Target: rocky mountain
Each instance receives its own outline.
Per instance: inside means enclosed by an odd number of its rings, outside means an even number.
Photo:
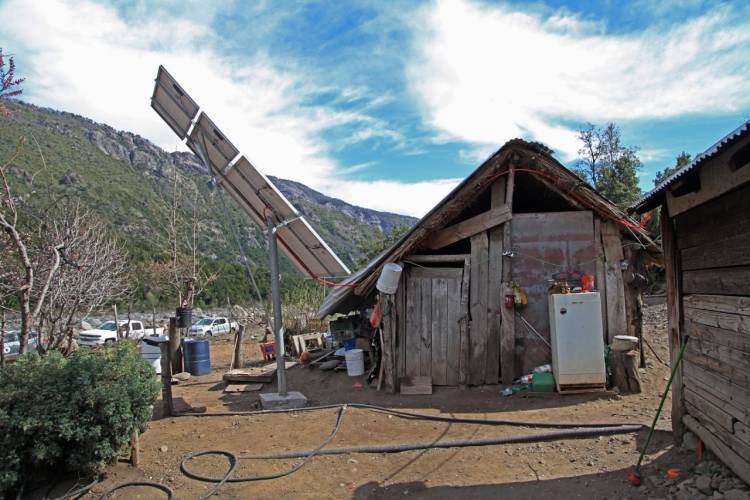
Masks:
[[[122,238],[135,262],[162,258],[166,253],[166,230],[170,224],[173,200],[177,200],[176,208],[181,237],[187,243],[192,237],[193,223],[196,228],[198,252],[215,267],[227,266],[239,268],[240,252],[232,234],[236,232],[261,275],[266,272],[265,236],[235,205],[228,196],[210,187],[208,172],[192,153],[165,151],[137,134],[121,131],[78,115],[39,107],[21,102],[12,102],[8,107],[14,114],[9,118],[0,118],[0,160],[10,159],[22,136],[26,141],[10,170],[14,189],[40,210],[46,210],[45,203],[58,203],[60,199],[76,200],[106,220]],[[411,226],[417,220],[411,217],[367,209],[325,195],[297,182],[272,177],[273,182],[351,269],[362,254],[364,244],[401,226]],[[243,272],[234,268],[234,279],[239,281]],[[292,270],[287,262],[281,268]]]

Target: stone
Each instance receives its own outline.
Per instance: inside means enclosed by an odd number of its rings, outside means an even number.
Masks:
[[[302,393],[295,391],[290,391],[285,395],[281,395],[278,393],[264,393],[260,394],[261,405],[263,409],[287,409],[302,408],[307,406],[307,398]]]
[[[164,445],[163,445],[159,448],[161,452],[166,453],[168,450],[168,446]]]
[[[189,380],[191,376],[189,372],[181,372],[173,375],[173,378],[178,380],[179,381],[185,381]]]
[[[750,494],[746,491],[739,489],[732,489],[724,492],[724,498],[727,500],[750,500]]]
[[[695,487],[702,493],[708,495],[712,495],[713,489],[711,486],[711,477],[706,475],[699,475],[695,480]]]
[[[680,447],[680,451],[684,453],[696,451],[697,441],[695,435],[691,432],[685,432],[682,443]]]
[[[720,483],[718,487],[718,490],[723,493],[729,490],[733,489],[734,485],[732,479],[728,478],[727,479],[723,479]]]

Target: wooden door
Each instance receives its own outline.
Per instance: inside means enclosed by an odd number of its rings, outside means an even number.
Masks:
[[[406,319],[404,332],[404,342],[402,376],[430,376],[434,385],[456,386],[459,381],[461,338],[462,304],[462,289],[463,268],[415,268],[408,268],[405,293]]]

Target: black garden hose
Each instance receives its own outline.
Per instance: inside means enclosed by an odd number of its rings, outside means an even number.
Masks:
[[[268,480],[287,476],[302,468],[316,456],[356,453],[396,453],[419,450],[471,447],[547,441],[637,432],[644,428],[643,424],[573,423],[527,422],[511,420],[486,420],[415,413],[391,409],[374,405],[354,403],[350,404],[334,404],[292,409],[198,413],[180,413],[174,416],[210,417],[215,416],[248,416],[339,409],[333,431],[314,450],[287,452],[269,455],[251,456],[239,456],[227,450],[208,450],[187,454],[180,463],[180,470],[186,476],[192,479],[216,484],[208,493],[199,499],[204,500],[214,495],[225,484]],[[334,439],[341,427],[344,416],[348,408],[357,408],[392,415],[398,418],[478,425],[531,427],[561,429],[554,432],[540,433],[470,440],[354,447],[346,448],[322,449]],[[300,458],[304,459],[286,471],[263,475],[233,477],[240,460],[273,460]],[[220,477],[206,476],[189,470],[188,463],[199,456],[219,455],[224,456],[230,461],[227,471]],[[152,486],[166,492],[173,499],[172,489],[158,483],[131,482],[120,484],[104,493],[100,498],[106,498],[112,491],[132,486]]]

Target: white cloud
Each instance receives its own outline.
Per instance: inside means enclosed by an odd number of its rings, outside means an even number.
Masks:
[[[345,126],[351,142],[378,137],[397,142],[404,139],[383,121],[367,114],[367,109],[387,103],[389,96],[367,102],[366,89],[340,89],[339,101],[365,100],[359,111],[342,111],[332,106],[309,106],[308,101],[326,89],[316,87],[309,74],[294,71],[294,61],[284,61],[284,70],[262,54],[251,54],[241,59],[222,56],[217,35],[206,28],[211,19],[192,16],[181,18],[174,15],[178,11],[191,11],[190,7],[132,10],[125,19],[111,7],[84,0],[8,0],[0,5],[1,32],[6,51],[18,53],[19,73],[27,77],[25,96],[37,104],[77,113],[144,136],[168,150],[184,149],[177,138],[149,106],[156,70],[163,63],[229,137],[264,173],[297,180],[325,193],[359,205],[421,216],[454,185],[455,180],[416,183],[347,181],[328,154],[328,145],[319,137],[322,131]],[[202,16],[214,15],[214,9],[206,9]]]
[[[548,17],[541,13],[525,13],[508,6],[488,6],[467,0],[443,0],[430,5],[418,16],[426,24],[416,35],[417,58],[408,73],[414,95],[421,105],[426,121],[443,136],[481,145],[499,145],[512,138],[522,136],[544,142],[568,159],[574,157],[578,148],[575,130],[560,123],[619,121],[673,117],[693,113],[735,112],[750,104],[750,25],[746,11],[733,13],[729,7],[712,9],[710,14],[684,21],[669,28],[656,27],[632,34],[608,34],[602,25],[583,20],[563,10]]]

